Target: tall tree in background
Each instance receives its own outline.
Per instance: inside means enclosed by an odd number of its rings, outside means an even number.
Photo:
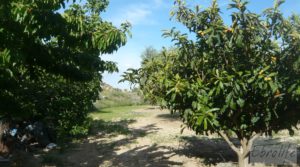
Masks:
[[[163,52],[161,60],[157,63],[149,63],[138,70],[128,72],[123,79],[131,80],[126,76],[131,75],[141,86],[147,96],[151,96],[173,112],[179,112],[184,123],[198,134],[217,133],[226,140],[229,145],[237,154],[240,167],[246,166],[249,153],[254,139],[263,134],[269,135],[283,129],[288,129],[293,135],[293,129],[299,121],[300,98],[300,73],[299,69],[300,61],[300,16],[294,15],[288,18],[284,18],[278,7],[284,2],[276,0],[273,8],[266,9],[262,15],[258,15],[247,10],[248,1],[235,0],[229,5],[229,9],[234,9],[231,15],[232,21],[229,26],[224,23],[216,0],[212,0],[212,6],[201,11],[199,5],[192,9],[188,8],[184,0],[175,0],[175,10],[171,13],[176,19],[188,28],[190,32],[197,37],[193,40],[189,40],[187,35],[173,29],[164,33],[164,37],[171,37],[178,49],[174,55]],[[240,140],[240,145],[235,145],[227,134],[233,134]],[[140,79],[147,75],[148,79],[145,83]]]
[[[76,1],[54,0],[10,0],[8,1],[1,1],[0,6],[0,85],[1,89],[0,96],[0,116],[16,121],[25,120],[42,120],[53,125],[61,135],[70,134],[85,133],[86,129],[81,126],[86,122],[87,113],[92,105],[92,102],[98,98],[98,94],[101,89],[100,84],[103,71],[112,72],[118,70],[113,62],[107,62],[102,60],[99,56],[103,54],[108,54],[113,52],[126,43],[126,33],[128,33],[129,24],[122,24],[119,30],[109,22],[102,20],[100,14],[104,11],[108,4],[108,0],[87,0],[85,5],[76,4]],[[69,7],[65,8],[66,2],[73,2]],[[64,12],[57,11],[64,9]]]

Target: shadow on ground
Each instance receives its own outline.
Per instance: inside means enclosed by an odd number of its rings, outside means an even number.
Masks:
[[[90,133],[91,136],[98,135],[96,136],[101,137],[101,135],[119,135],[121,134],[126,135],[131,133],[128,126],[131,124],[136,122],[136,120],[128,119],[130,120],[124,119],[126,120],[114,121],[113,121],[93,120],[92,125]]]
[[[180,120],[180,116],[179,113],[170,114],[172,113],[168,114],[163,114],[157,115],[157,118],[166,119],[164,120],[172,121],[176,121]]]
[[[123,121],[114,122],[94,121],[94,129],[96,129],[89,138],[89,140],[84,141],[81,143],[73,145],[72,149],[65,152],[63,156],[66,159],[62,166],[84,166],[88,167],[99,166],[116,166],[120,167],[145,166],[167,166],[182,165],[182,164],[168,160],[171,156],[175,155],[175,152],[171,152],[168,148],[163,146],[153,145],[137,146],[133,148],[127,148],[122,153],[121,147],[125,147],[136,142],[136,139],[143,137],[149,134],[154,133],[160,129],[153,124],[148,125],[137,129],[130,129],[128,126],[136,121],[128,120],[121,120]],[[109,140],[110,137],[117,136],[116,138]]]
[[[226,163],[237,164],[237,155],[222,138],[215,138],[211,139],[202,137],[203,138],[201,138],[193,136],[191,137],[181,137],[181,143],[178,149],[175,151],[177,155],[183,155],[189,157],[198,157],[203,160],[202,163],[209,166],[214,165],[216,165],[220,163]],[[289,143],[293,144],[293,142],[283,141],[279,138],[280,139],[263,139],[265,145],[266,144],[270,144],[272,145],[277,143],[288,145]],[[300,166],[300,148],[298,145],[296,149],[297,151],[297,165]],[[239,146],[239,141],[236,139],[232,139],[232,142],[237,146]],[[258,166],[266,166],[262,164],[261,164]],[[274,164],[272,164],[276,166],[278,165]],[[285,166],[287,165],[283,165],[281,166]]]
[[[154,124],[152,124],[135,129],[129,128],[130,124],[135,123],[135,120],[106,121],[98,120],[93,121],[93,127],[90,136],[86,139],[74,143],[67,146],[62,149],[49,152],[41,152],[33,154],[19,154],[17,158],[21,158],[19,166],[26,167],[44,166],[71,167],[106,167],[111,166],[122,167],[143,166],[147,167],[184,166],[184,162],[180,161],[176,161],[176,156],[182,156],[187,157],[186,161],[190,161],[188,158],[199,160],[199,164],[203,164],[211,166],[221,163],[227,163],[229,162],[236,163],[237,159],[235,154],[230,148],[225,141],[219,138],[213,139],[191,136],[193,137],[181,137],[178,146],[166,146],[158,145],[161,143],[153,144],[137,145],[137,140],[153,133],[155,133],[160,129]],[[167,115],[159,115],[158,117],[169,119]],[[299,161],[299,154],[300,148],[298,148],[298,163]],[[237,140],[233,141],[237,144]]]
[[[235,163],[237,162],[237,158],[235,152],[231,150],[231,149],[228,145],[223,139],[219,138],[215,138],[211,139],[207,138],[201,138],[193,136],[191,137],[181,137],[181,144],[179,148],[176,152],[179,155],[184,155],[188,157],[198,157],[201,159],[203,159],[202,163],[206,165],[215,165],[219,163],[226,163],[230,162]],[[236,139],[234,142],[236,145],[238,142]]]

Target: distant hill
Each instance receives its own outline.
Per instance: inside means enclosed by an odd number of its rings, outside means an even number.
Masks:
[[[138,89],[134,90],[123,90],[116,88],[115,88],[108,84],[104,83],[102,83],[102,91],[100,94],[100,100],[99,100],[94,103],[95,107],[99,109],[109,107],[119,106],[123,106],[138,105],[143,104],[143,99],[141,95],[139,95],[139,91]]]

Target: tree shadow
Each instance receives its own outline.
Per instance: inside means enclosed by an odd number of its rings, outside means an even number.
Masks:
[[[109,142],[99,142],[93,143],[83,144],[79,147],[88,147],[91,151],[84,155],[78,152],[78,156],[72,154],[73,157],[64,156],[68,159],[75,159],[76,161],[66,163],[63,165],[78,166],[99,166],[100,164],[104,166],[130,167],[133,166],[156,166],[160,167],[171,166],[182,166],[184,162],[179,162],[172,160],[172,157],[176,155],[190,157],[199,158],[204,161],[201,162],[208,166],[212,166],[216,165],[220,163],[226,163],[237,164],[237,158],[235,154],[224,140],[220,138],[208,139],[210,138],[188,137],[182,137],[179,147],[177,148],[166,146],[162,146],[154,144],[150,145],[137,146],[132,148],[129,148],[124,151],[120,150],[120,148],[129,143],[133,143],[138,136],[133,135],[128,138],[123,138],[115,141]],[[155,126],[151,126],[144,129],[151,130],[153,127],[155,130]],[[300,147],[298,147],[298,165],[299,163],[299,155]],[[233,139],[233,142],[238,145],[237,139]],[[84,156],[89,158],[79,158],[79,156]]]
[[[155,144],[150,146],[149,145],[137,147],[118,155],[114,157],[111,164],[108,165],[115,166],[129,167],[136,166],[147,166],[164,167],[178,165],[176,166],[181,166],[184,164],[183,163],[170,160],[168,159],[177,154],[169,147],[163,146],[159,146]]]
[[[136,121],[137,120],[129,119],[123,119],[125,120],[113,121],[93,120],[92,125],[90,136],[96,137],[98,138],[108,136],[127,135],[133,140],[138,138],[139,137],[143,137],[146,135],[157,132],[159,129],[155,124],[151,124],[137,128],[130,128],[129,125],[135,123]]]
[[[97,128],[102,127],[109,129],[107,130],[98,132],[96,131],[88,138],[90,139],[81,143],[71,146],[69,150],[65,151],[61,157],[65,157],[63,166],[85,166],[90,167],[102,165],[103,166],[116,166],[120,167],[143,166],[159,166],[182,165],[182,163],[174,162],[168,159],[176,154],[170,148],[162,146],[145,144],[144,146],[129,146],[135,143],[137,139],[158,131],[159,130],[154,123],[146,126],[140,127],[138,129],[130,128],[127,126],[135,121],[129,120],[121,120],[123,121],[114,122],[96,121],[95,124]],[[116,137],[115,134],[122,134]],[[115,139],[110,137],[115,136]]]
[[[300,166],[300,146],[298,146],[297,149],[297,165]]]
[[[99,135],[117,135],[121,134],[126,135],[131,133],[130,128],[129,130],[129,125],[136,122],[136,120],[130,119],[124,119],[126,120],[114,121],[95,120],[92,121],[90,133],[91,136],[97,135],[100,137]]]
[[[219,138],[215,138],[211,139],[207,138],[201,138],[194,136],[190,137],[181,137],[181,142],[178,149],[176,150],[176,154],[188,156],[186,157],[197,157],[203,159],[203,163],[206,165],[215,165],[219,163],[237,162],[237,158],[235,152],[231,150],[231,149],[228,145],[223,139]],[[238,140],[233,140],[234,144],[238,144]]]
[[[27,152],[23,150],[16,150],[9,159],[9,162],[4,163],[0,162],[0,166],[3,167],[39,167],[43,166],[41,164],[43,160],[40,156],[44,156],[47,154],[45,153],[41,153],[40,151],[34,152],[36,153],[28,152]],[[51,163],[56,165],[54,166],[62,166],[59,160],[54,163]]]
[[[41,151],[30,157],[27,155],[21,155],[23,163],[18,163],[25,167],[45,166],[45,165],[58,167],[62,166],[87,167],[110,166],[124,167],[139,166],[156,166],[160,167],[169,166],[182,166],[184,162],[177,162],[175,156],[184,156],[190,158],[201,159],[201,163],[210,166],[216,165],[220,163],[229,163],[236,164],[237,160],[236,155],[222,138],[215,138],[211,139],[197,136],[185,137],[187,136],[181,137],[178,147],[174,146],[161,146],[161,144],[137,143],[137,140],[144,140],[144,136],[155,133],[160,129],[154,124],[147,125],[137,128],[132,128],[129,126],[137,121],[133,120],[126,120],[112,121],[94,120],[92,124],[93,128],[88,138],[69,145],[63,149],[59,149],[48,152]],[[298,164],[300,161],[300,147],[298,147]],[[238,145],[238,140],[233,138],[233,142]]]
[[[176,121],[180,120],[180,116],[179,113],[170,114],[172,113],[168,114],[161,114],[157,115],[157,118],[159,118],[171,121]]]
[[[160,108],[159,106],[149,106],[144,109],[146,110],[154,110]]]
[[[237,164],[238,160],[236,154],[222,138],[216,138],[208,139],[210,138],[191,136],[193,137],[181,137],[181,141],[179,146],[177,150],[175,152],[179,155],[184,155],[188,157],[197,157],[201,159],[203,159],[203,163],[206,165],[210,166],[212,165],[216,165],[220,163],[228,163]],[[274,142],[287,144],[289,142],[283,141],[280,139],[266,139],[262,138],[260,139],[265,140],[265,144],[276,143]],[[297,146],[296,151],[297,149],[297,165],[300,166],[300,146]],[[238,140],[234,138],[235,139],[231,139],[233,143],[237,146],[241,145],[240,144]],[[268,164],[266,165],[272,165],[279,166],[281,165],[272,164]],[[285,166],[287,165],[283,165],[281,166]]]
[[[89,147],[97,148],[97,151],[92,151],[85,155],[80,155],[86,157],[90,157],[85,159],[77,157],[72,154],[73,157],[67,157],[67,159],[76,159],[76,161],[70,161],[66,164],[77,167],[78,166],[95,167],[100,165],[105,166],[127,167],[138,166],[155,166],[161,167],[165,166],[182,165],[182,163],[169,160],[169,158],[176,154],[167,147],[163,146],[153,145],[148,145],[135,147],[126,151],[122,153],[117,153],[119,147],[130,140],[123,139],[114,142],[105,144],[103,143],[100,144],[92,143]]]
[[[32,152],[22,152],[15,154],[11,162],[7,163],[7,166],[20,166],[24,167],[47,166],[54,166],[58,167],[62,166],[99,166],[99,164],[102,164],[105,159],[109,159],[109,156],[113,156],[116,148],[128,143],[132,142],[139,137],[144,136],[149,133],[156,130],[154,125],[149,125],[140,129],[133,129],[129,128],[130,124],[135,123],[137,120],[127,119],[124,120],[115,121],[93,120],[91,123],[91,129],[88,136],[84,138],[76,140],[70,143],[66,143],[59,148],[48,152],[38,149]],[[127,136],[118,140],[110,140],[108,139],[116,137],[118,136]],[[5,164],[0,163],[0,167]]]

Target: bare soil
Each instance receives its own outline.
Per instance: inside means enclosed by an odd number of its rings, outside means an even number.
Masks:
[[[202,166],[232,166],[231,160],[235,161],[235,155],[230,149],[222,140],[216,139],[201,138],[196,136],[192,131],[185,129],[182,134],[180,133],[182,123],[177,115],[171,115],[169,111],[153,107],[136,110],[132,114],[141,115],[147,115],[144,117],[139,117],[135,121],[123,124],[123,126],[129,129],[130,133],[128,134],[119,134],[115,135],[111,134],[104,134],[100,133],[97,135],[89,137],[88,140],[81,144],[77,145],[77,150],[71,151],[65,155],[67,162],[70,166],[89,166],[94,167],[98,166],[103,167],[108,167],[112,166],[121,167],[144,167],[151,166],[155,167],[174,166],[199,167]]]
[[[153,167],[177,166],[192,167],[219,166],[226,167],[236,166],[236,157],[234,153],[227,145],[224,141],[217,136],[211,135],[207,137],[195,135],[192,131],[185,129],[182,134],[180,132],[182,123],[177,115],[170,115],[169,111],[153,107],[141,109],[132,112],[132,114],[141,115],[134,120],[122,120],[118,119],[114,120],[112,126],[115,126],[109,131],[104,131],[101,129],[94,128],[92,135],[85,139],[74,143],[62,151],[55,150],[48,153],[34,154],[29,158],[22,162],[21,166],[51,166],[94,167]]]

